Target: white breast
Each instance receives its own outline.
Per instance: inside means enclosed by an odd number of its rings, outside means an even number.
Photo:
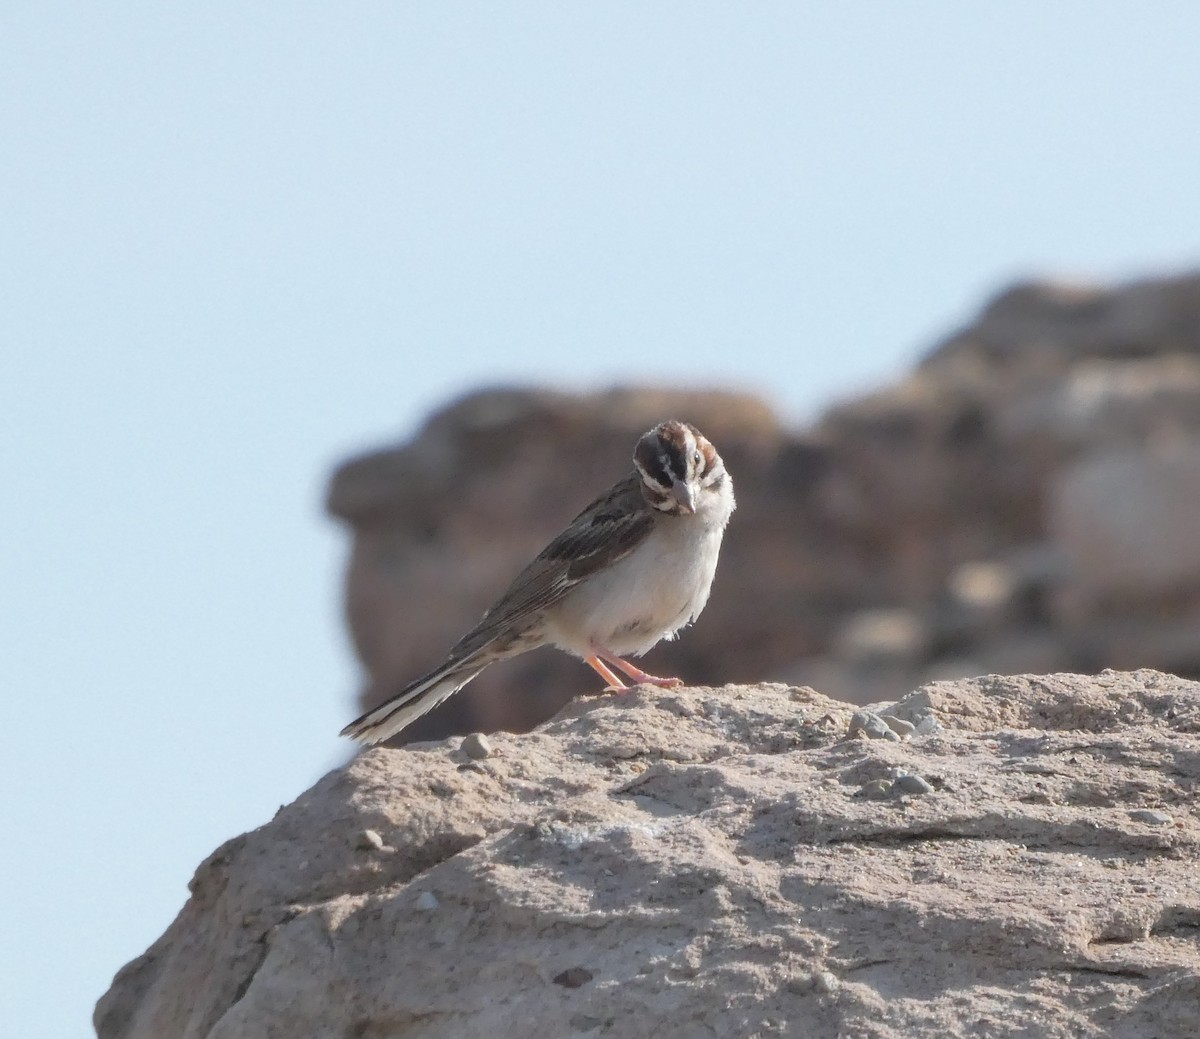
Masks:
[[[641,654],[697,617],[708,600],[725,526],[733,509],[732,489],[726,486],[694,515],[662,515],[647,538],[628,556],[579,585],[545,617],[547,639],[560,648],[581,657],[591,655],[597,645],[619,656]]]

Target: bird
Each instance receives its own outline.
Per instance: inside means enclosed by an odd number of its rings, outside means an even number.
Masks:
[[[732,481],[716,448],[695,426],[677,419],[662,422],[638,438],[633,454],[633,470],[585,508],[518,576],[478,623],[453,646],[443,663],[345,727],[340,734],[370,746],[387,740],[458,691],[491,664],[549,644],[579,658],[596,671],[613,693],[628,688],[621,675],[637,684],[671,687],[683,684],[679,678],[651,675],[624,658],[645,653],[662,639],[669,639],[698,617],[708,601],[724,532],[736,505]]]

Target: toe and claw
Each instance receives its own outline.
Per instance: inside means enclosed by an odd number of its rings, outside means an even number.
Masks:
[[[610,664],[633,680],[634,684],[647,684],[665,688],[673,688],[683,684],[681,679],[674,677],[662,677],[651,675],[611,652],[594,647],[595,651],[592,656],[585,658],[585,662],[595,670],[607,683],[606,692],[620,692],[630,687],[611,669]]]

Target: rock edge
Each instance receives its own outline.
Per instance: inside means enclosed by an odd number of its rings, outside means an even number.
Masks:
[[[1200,1034],[1200,685],[1157,672],[979,678],[928,685],[897,704],[871,706],[848,737],[857,708],[807,689],[770,685],[648,691],[578,701],[528,735],[495,734],[486,759],[471,758],[455,740],[363,754],[321,780],[264,826],[227,842],[199,867],[180,916],[148,951],[121,970],[94,1013],[101,1039],[293,1035],[386,1037],[735,1036],[1112,1036],[1129,1039]]]

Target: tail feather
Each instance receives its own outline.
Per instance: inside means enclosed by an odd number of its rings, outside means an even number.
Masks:
[[[435,708],[477,676],[484,669],[476,661],[468,660],[444,667],[414,682],[402,691],[347,725],[340,733],[368,746],[377,744],[395,735],[421,716]]]

